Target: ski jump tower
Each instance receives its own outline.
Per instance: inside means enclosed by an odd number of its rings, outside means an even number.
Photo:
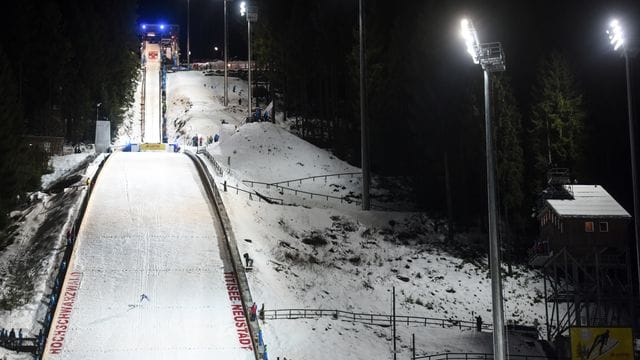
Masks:
[[[543,191],[538,208],[540,236],[530,251],[529,264],[541,268],[544,278],[544,294],[548,340],[560,342],[568,334],[570,327],[633,327],[635,320],[632,268],[632,260],[629,255],[629,231],[631,216],[601,185],[575,185],[571,183],[567,169],[552,169],[548,175],[548,187]]]
[[[145,143],[166,143],[166,78],[167,66],[171,67],[179,65],[179,26],[162,24],[140,24],[141,52],[142,86],[141,97],[141,141]]]

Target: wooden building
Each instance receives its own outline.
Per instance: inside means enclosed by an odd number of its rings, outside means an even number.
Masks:
[[[569,249],[573,256],[580,257],[593,253],[594,249],[601,251],[607,249],[616,250],[620,252],[627,252],[629,231],[632,218],[628,212],[600,185],[568,185],[562,185],[568,196],[558,199],[545,199],[538,215],[540,231],[540,236],[532,251],[532,265],[537,266],[543,265],[547,258],[557,253],[564,248]]]
[[[636,325],[633,304],[633,287],[629,240],[632,217],[601,185],[571,185],[565,175],[550,177],[549,186],[543,193],[538,212],[540,235],[531,251],[530,264],[541,268],[544,280],[544,297],[546,310],[547,340],[556,339],[560,345],[572,326],[615,326],[626,327]]]

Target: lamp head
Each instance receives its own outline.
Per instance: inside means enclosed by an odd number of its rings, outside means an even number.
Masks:
[[[615,51],[625,44],[624,33],[622,27],[617,19],[613,19],[610,23],[607,32],[610,43],[613,47]]]
[[[464,40],[466,45],[467,51],[472,58],[475,64],[479,64],[478,52],[479,50],[479,43],[476,31],[472,23],[469,19],[465,18],[461,20],[461,35]]]

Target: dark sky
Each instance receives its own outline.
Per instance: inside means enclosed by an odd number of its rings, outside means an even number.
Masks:
[[[164,23],[180,25],[181,38],[180,42],[182,53],[186,55],[187,31],[187,8],[188,2],[191,16],[190,23],[190,43],[192,59],[211,59],[214,55],[213,47],[217,46],[222,49],[223,45],[223,0],[140,0],[138,14],[140,23]],[[229,47],[229,57],[246,57],[246,40],[247,34],[246,23],[239,13],[239,1],[228,1]]]

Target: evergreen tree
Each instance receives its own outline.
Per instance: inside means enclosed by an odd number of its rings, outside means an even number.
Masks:
[[[505,239],[514,239],[515,233],[519,233],[522,229],[523,221],[523,205],[524,193],[523,189],[524,175],[524,164],[523,149],[521,141],[522,135],[522,118],[514,96],[509,77],[503,73],[495,75],[493,85],[493,97],[495,104],[494,126],[497,176],[497,181],[501,218],[504,229]],[[509,245],[515,245],[511,240]]]
[[[21,133],[20,128],[20,111],[17,100],[18,96],[15,84],[15,78],[10,68],[6,57],[0,45],[0,83],[4,85],[0,87],[0,112],[1,116],[0,127],[0,134],[7,134],[0,143],[0,230],[5,224],[7,213],[16,202],[16,196],[19,191],[19,180],[16,173],[17,163],[17,147],[20,139],[16,135]]]
[[[531,179],[533,192],[538,193],[542,188],[546,172],[551,167],[567,167],[573,172],[579,172],[584,150],[585,137],[584,132],[585,113],[582,94],[578,91],[571,69],[565,57],[555,52],[543,61],[536,84],[532,92],[533,99],[530,117],[530,124],[531,146],[534,178]]]

